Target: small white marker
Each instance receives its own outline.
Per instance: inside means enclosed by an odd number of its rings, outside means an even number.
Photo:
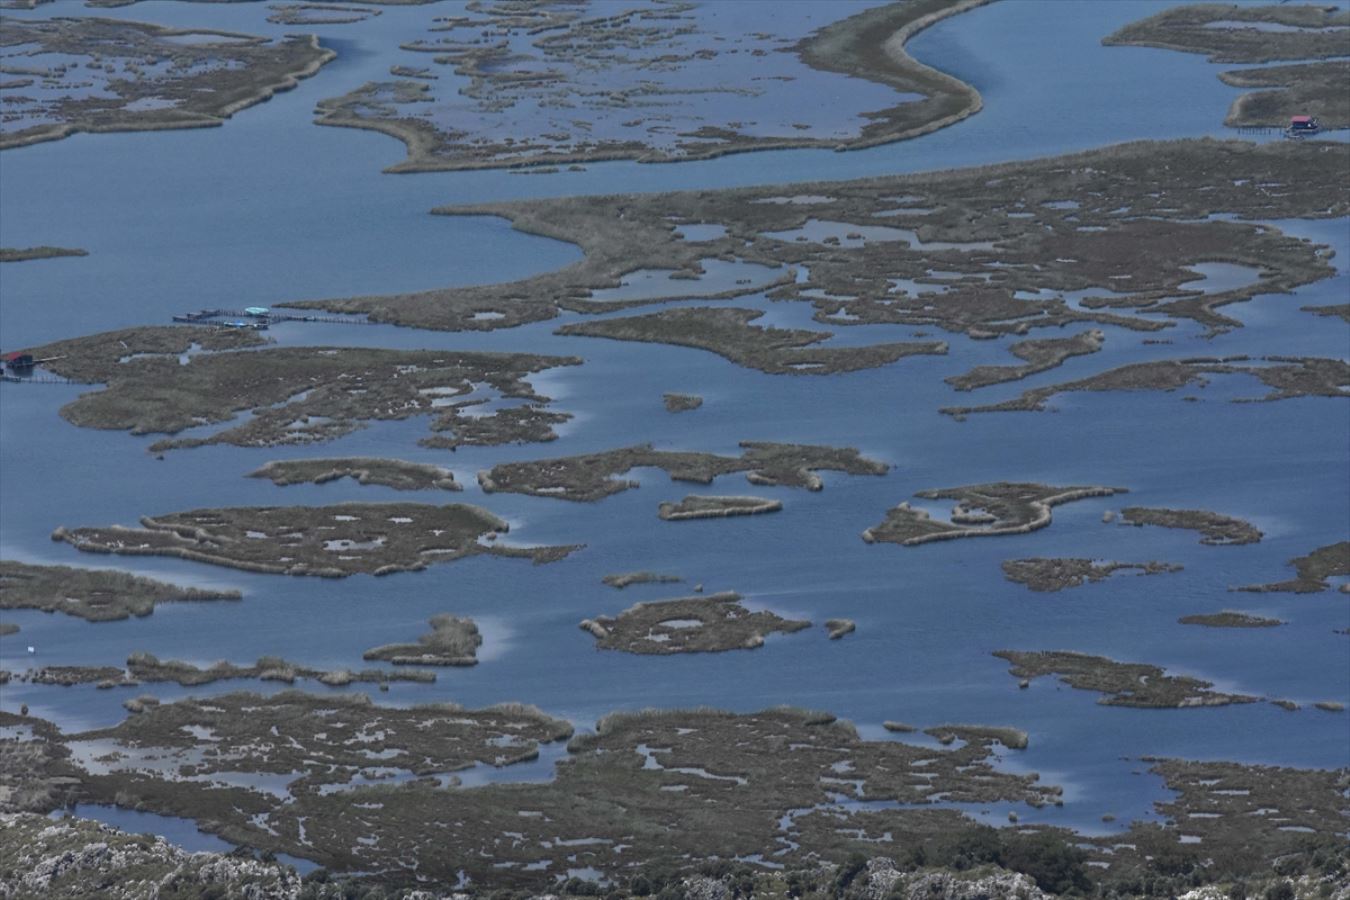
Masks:
[[[27,648],[27,652],[30,654],[35,654],[36,650],[35,646],[29,645]]]

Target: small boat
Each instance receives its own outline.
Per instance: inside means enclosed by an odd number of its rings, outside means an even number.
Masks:
[[[1286,136],[1293,138],[1313,136],[1319,133],[1321,128],[1319,120],[1315,117],[1306,115],[1300,115],[1291,117],[1290,123],[1286,131]]]

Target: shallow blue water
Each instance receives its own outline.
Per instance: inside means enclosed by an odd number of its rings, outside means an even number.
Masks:
[[[584,356],[587,363],[533,379],[573,419],[551,445],[433,451],[416,446],[427,422],[382,423],[317,449],[208,447],[154,458],[144,450],[155,439],[73,428],[55,413],[87,388],[0,385],[0,556],[32,561],[118,566],[181,583],[239,587],[242,602],[164,605],[146,619],[96,625],[34,612],[6,613],[23,631],[0,642],[0,666],[120,663],[135,649],[203,663],[273,654],[314,666],[351,666],[368,646],[413,638],[438,611],[474,616],[486,636],[479,667],[444,671],[434,686],[394,684],[381,703],[530,701],[585,728],[611,709],[705,704],[746,711],[786,703],[832,710],[879,739],[881,721],[1007,723],[1030,731],[1031,747],[1006,759],[1066,787],[1066,806],[1021,817],[1101,829],[1100,816],[1147,817],[1163,790],[1136,757],[1155,754],[1323,767],[1346,762],[1345,715],[1260,705],[1169,711],[1113,709],[1047,678],[1020,692],[993,649],[1070,649],[1156,664],[1269,698],[1350,701],[1350,614],[1341,595],[1239,594],[1226,587],[1289,578],[1283,562],[1350,533],[1350,411],[1341,399],[1229,404],[1266,391],[1252,379],[1220,378],[1201,391],[1059,396],[1047,414],[991,414],[956,422],[935,412],[945,404],[995,400],[1139,359],[1228,354],[1348,355],[1345,323],[1298,312],[1299,306],[1347,302],[1350,286],[1344,267],[1334,279],[1224,310],[1248,326],[1210,340],[1184,322],[1166,333],[1173,345],[1140,346],[1141,335],[1107,327],[1104,351],[1020,382],[960,395],[941,381],[978,363],[1011,361],[998,344],[948,336],[950,355],[907,359],[882,369],[831,377],[764,376],[698,350],[552,335],[560,320],[492,333],[445,334],[384,327],[285,325],[268,332],[281,343],[543,351]],[[673,165],[608,164],[531,177],[492,172],[385,176],[379,169],[402,159],[401,144],[378,134],[310,125],[312,105],[419,58],[393,49],[454,5],[387,10],[363,24],[316,29],[342,56],[314,78],[214,130],[81,136],[0,156],[0,246],[51,244],[89,248],[91,256],[5,266],[0,275],[0,346],[162,321],[186,309],[407,290],[525,277],[578,259],[574,246],[518,234],[500,220],[427,216],[432,205],[535,196],[845,178],[1039,156],[1135,138],[1215,134],[1234,92],[1200,56],[1099,45],[1100,36],[1169,2],[994,3],[940,24],[911,42],[914,54],[977,85],[986,103],[978,117],[918,140],[852,153],[784,151]],[[554,566],[480,558],[386,578],[284,579],[172,560],[93,558],[47,538],[57,525],[134,524],[138,516],[203,506],[410,499],[479,502],[511,521],[513,542],[588,544],[585,550]],[[478,492],[473,473],[500,461],[579,453],[649,440],[662,447],[735,453],[738,439],[847,444],[894,465],[885,478],[826,475],[822,493],[753,487],[785,503],[782,514],[673,524],[656,519],[656,504],[691,492],[659,472],[636,472],[644,486],[593,505]],[[819,628],[773,640],[756,652],[651,659],[597,651],[576,622],[699,584],[790,615],[855,618],[858,633],[830,642]],[[1050,528],[1030,535],[905,547],[863,544],[858,534],[919,489],[997,480],[1123,485],[1131,494],[1059,506]],[[465,492],[408,494],[347,481],[285,488],[241,476],[271,458],[381,454],[451,466]],[[1113,579],[1060,594],[1038,595],[1003,579],[998,563],[1025,555],[1181,562],[1183,573]],[[1201,547],[1194,533],[1103,524],[1102,512],[1131,504],[1212,509],[1250,519],[1268,535],[1253,547]],[[7,685],[0,700],[76,729],[118,722],[128,692]],[[106,14],[270,34],[262,4],[161,4]],[[1178,616],[1229,608],[1279,617],[1290,624],[1265,631],[1180,626]],[[1337,265],[1350,258],[1350,221],[1275,223],[1337,250]],[[809,309],[748,297],[734,303],[766,310],[760,324],[810,328]],[[605,588],[602,575],[642,568],[683,575],[687,584]],[[904,339],[912,329],[836,327],[840,345]],[[666,390],[702,394],[702,410],[671,416],[660,404]],[[192,691],[155,685],[159,697],[276,686],[226,682]],[[729,475],[708,492],[745,493],[744,479]]]

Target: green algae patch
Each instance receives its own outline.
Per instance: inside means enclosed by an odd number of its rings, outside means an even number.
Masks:
[[[1099,352],[1105,337],[1104,333],[1096,328],[1067,338],[1033,339],[1014,343],[1007,348],[1015,356],[1025,361],[1023,365],[1007,366],[978,366],[961,375],[948,377],[945,381],[960,391],[968,391],[998,383],[1017,380],[1061,365],[1067,358]]]
[[[240,592],[233,590],[215,590],[181,587],[120,571],[26,564],[12,561],[0,561],[0,609],[36,609],[48,612],[59,612],[93,621],[109,621],[150,615],[158,603],[191,602],[240,599]]]
[[[1110,562],[1079,558],[1026,558],[1003,561],[1002,569],[1007,579],[1025,585],[1033,591],[1050,592],[1081,586],[1085,583],[1103,581],[1118,571],[1132,571],[1139,575],[1148,575],[1181,571],[1183,566],[1155,561],[1140,563]]]
[[[401,490],[416,490],[439,489],[453,491],[462,490],[462,486],[457,483],[451,470],[438,466],[385,458],[326,458],[273,461],[250,473],[248,477],[266,478],[281,486],[303,483],[321,484],[349,476],[363,485],[379,485]]]
[[[1011,663],[1010,674],[1019,678],[1032,679],[1052,674],[1073,688],[1103,693],[1098,704],[1144,708],[1180,708],[1252,703],[1262,698],[1212,691],[1213,683],[1185,676],[1168,675],[1159,667],[1147,664],[1119,662],[1105,657],[1062,651],[1029,652],[1001,650],[992,654]]]
[[[649,655],[753,649],[763,645],[767,634],[792,633],[809,627],[811,622],[785,619],[769,611],[751,612],[742,605],[740,595],[733,592],[722,592],[716,594],[637,604],[612,617],[604,616],[583,620],[581,627],[597,639],[597,648]]]
[[[907,356],[945,354],[948,346],[943,342],[897,342],[860,347],[820,347],[816,345],[832,336],[830,332],[764,327],[750,324],[764,314],[756,310],[720,307],[675,308],[645,315],[573,323],[559,328],[557,334],[608,338],[616,340],[661,343],[707,350],[721,356],[738,365],[771,374],[835,374],[885,366]]]
[[[1265,628],[1279,626],[1287,623],[1278,619],[1258,616],[1236,611],[1225,610],[1218,613],[1208,614],[1196,614],[1184,616],[1178,619],[1179,624],[1196,625],[1221,628]]]
[[[590,454],[535,461],[499,464],[478,474],[478,481],[484,492],[509,492],[579,501],[594,501],[639,486],[638,482],[617,477],[635,468],[653,467],[665,470],[673,480],[709,484],[718,476],[745,471],[748,482],[758,485],[798,487],[813,491],[822,490],[823,483],[816,471],[828,470],[857,475],[885,475],[889,465],[863,457],[857,449],[761,442],[741,442],[742,457],[727,457],[708,453],[659,450],[647,444]]]
[[[662,502],[657,513],[662,520],[673,521],[755,515],[780,511],[783,507],[782,501],[750,496],[722,496],[688,495],[679,502]]]
[[[15,262],[63,257],[82,257],[88,255],[88,251],[76,248],[65,248],[45,245],[36,247],[22,248],[0,248],[0,262]]]
[[[635,584],[658,583],[677,583],[682,581],[682,577],[646,571],[639,571],[635,572],[608,574],[601,579],[603,583],[613,588],[621,590]]]
[[[365,651],[362,658],[373,661],[384,661],[399,665],[468,666],[477,665],[477,651],[483,641],[476,624],[470,619],[441,613],[428,620],[431,630],[418,638],[417,643],[384,645]]]
[[[1182,510],[1162,508],[1128,507],[1120,511],[1122,523],[1140,527],[1147,525],[1195,531],[1201,535],[1200,543],[1208,545],[1239,545],[1259,542],[1264,535],[1261,531],[1244,520],[1206,510]]]
[[[0,150],[60,139],[79,132],[143,131],[218,126],[236,112],[296,86],[299,79],[312,75],[338,54],[322,47],[314,35],[292,35],[277,40],[210,30],[179,30],[151,24],[110,19],[61,17],[42,20],[5,19],[0,30],[0,72],[41,77],[45,98],[7,96],[5,123],[0,133]],[[34,68],[34,64],[55,57],[79,60]]]
[[[1236,356],[1232,357],[1156,361],[1130,364],[1074,381],[1033,388],[1012,399],[988,405],[946,407],[940,411],[959,420],[973,413],[1026,411],[1045,411],[1049,399],[1059,394],[1075,392],[1150,391],[1173,392],[1188,386],[1204,387],[1214,375],[1243,375],[1256,378],[1272,390],[1265,395],[1255,398],[1242,398],[1232,402],[1273,401],[1303,397],[1343,398],[1350,395],[1346,389],[1350,382],[1350,365],[1341,360],[1325,358],[1258,357]]]
[[[326,442],[351,433],[374,421],[398,421],[429,416],[432,434],[422,444],[453,449],[461,444],[486,445],[555,439],[552,426],[571,417],[548,409],[549,399],[534,392],[527,376],[557,366],[580,365],[580,358],[522,354],[318,347],[260,347],[266,341],[254,332],[236,329],[144,327],[55,342],[29,351],[56,374],[80,382],[107,384],[104,390],[87,393],[61,409],[62,418],[82,427],[173,435],[203,425],[227,424],[209,435],[164,439],[149,447],[153,452],[218,444],[258,447]],[[491,399],[484,390],[519,403],[480,417],[473,410]],[[239,424],[228,424],[245,413],[253,414]],[[248,347],[250,352],[224,352]]]
[[[1233,590],[1248,592],[1271,592],[1314,593],[1331,589],[1330,578],[1350,576],[1350,541],[1344,541],[1316,549],[1307,555],[1290,560],[1288,565],[1295,567],[1297,578],[1280,582],[1239,587]],[[1347,587],[1342,583],[1341,590],[1345,592]]]
[[[562,559],[578,546],[506,547],[494,541],[509,530],[505,522],[480,507],[458,504],[441,506],[407,503],[350,503],[323,507],[240,507],[196,510],[141,519],[141,528],[121,527],[57,529],[51,539],[66,542],[84,552],[177,557],[255,572],[340,578],[359,573],[380,575],[420,570],[435,562],[446,562],[481,554],[528,558],[537,564]]]
[[[668,412],[676,413],[690,411],[700,408],[704,402],[702,396],[677,393],[664,393],[663,398],[664,406]]]
[[[889,510],[883,523],[863,531],[862,538],[867,543],[888,542],[911,546],[933,541],[972,537],[1028,533],[1048,526],[1052,520],[1051,507],[1087,498],[1108,496],[1127,491],[1119,487],[1087,486],[1058,487],[1031,483],[994,483],[921,491],[916,496],[927,499],[956,499],[950,523],[934,520],[928,513],[905,502]]]

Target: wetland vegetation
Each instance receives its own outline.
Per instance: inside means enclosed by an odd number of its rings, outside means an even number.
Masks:
[[[855,371],[887,365],[907,356],[941,354],[948,350],[944,342],[896,342],[860,347],[821,347],[816,345],[832,336],[829,332],[798,329],[781,329],[750,324],[764,313],[749,309],[697,307],[672,309],[639,316],[573,323],[558,329],[557,334],[608,338],[618,340],[659,343],[698,348],[718,354],[738,365],[772,374],[804,374],[821,375]]]
[[[1188,386],[1205,387],[1212,376],[1243,375],[1258,379],[1272,390],[1266,395],[1233,402],[1272,401],[1304,397],[1350,398],[1350,364],[1338,359],[1236,356],[1225,358],[1205,358],[1154,361],[1129,364],[1078,380],[1033,388],[1012,399],[986,405],[945,407],[940,411],[961,420],[973,413],[1016,411],[1045,411],[1050,398],[1060,394],[1075,392],[1142,391],[1147,390],[1172,392]]]
[[[539,563],[561,560],[578,546],[508,547],[496,541],[509,530],[507,523],[479,507],[459,504],[440,506],[410,503],[348,503],[321,507],[239,507],[195,510],[141,519],[141,528],[109,527],[58,528],[51,536],[84,552],[135,555],[169,556],[264,573],[340,578],[359,573],[380,575],[420,570],[435,562],[447,562],[480,554],[527,558]]]
[[[451,470],[435,465],[409,462],[404,460],[375,458],[327,458],[323,459],[301,459],[273,461],[250,473],[249,477],[266,478],[281,486],[303,483],[321,484],[349,476],[363,485],[375,484],[401,490],[416,490],[439,489],[453,491],[462,490],[462,486],[457,483]]]
[[[596,314],[635,304],[708,295],[695,281],[676,281],[666,297],[598,302],[592,292],[622,287],[625,275],[646,270],[698,279],[711,259],[766,267],[768,275],[783,273],[768,294],[774,300],[809,302],[817,321],[833,326],[899,324],[992,338],[1085,322],[1155,332],[1185,318],[1215,332],[1241,327],[1221,307],[1262,294],[1283,293],[1333,275],[1329,249],[1291,236],[1257,220],[1298,217],[1333,218],[1350,213],[1350,188],[1340,176],[1350,164],[1350,147],[1320,142],[1250,143],[1188,140],[1132,143],[1063,157],[936,173],[770,187],[515,201],[440,208],[440,214],[504,216],[519,231],[574,242],[586,255],[566,268],[514,282],[404,294],[295,302],[289,305],[367,315],[375,321],[446,330],[500,328],[553,318],[562,310]],[[1192,267],[1210,261],[1250,267],[1259,274],[1249,283],[1210,292],[1195,286],[1202,274]],[[722,332],[745,350],[758,347],[765,333],[747,324],[745,311],[723,314]],[[678,230],[688,224],[721,225],[720,236],[688,240]],[[709,341],[709,311],[675,320]],[[670,324],[646,319],[643,330],[668,331]]]
[[[0,248],[0,262],[13,262],[64,257],[80,257],[89,255],[87,250],[75,248],[67,248],[43,245],[34,247],[22,248]]]
[[[1259,542],[1264,535],[1261,531],[1244,520],[1206,510],[1184,510],[1142,507],[1128,507],[1121,510],[1120,517],[1122,523],[1140,527],[1147,525],[1195,531],[1201,535],[1200,543],[1210,545],[1239,545]]]
[[[1168,675],[1159,667],[1147,664],[1121,662],[1104,657],[1065,651],[1028,652],[1001,650],[993,654],[1010,662],[1010,674],[1017,678],[1032,679],[1052,674],[1073,688],[1105,694],[1096,702],[1105,705],[1151,708],[1176,708],[1238,704],[1259,702],[1259,697],[1214,691],[1212,683],[1186,676]]]
[[[350,433],[373,421],[400,421],[416,416],[430,416],[432,436],[423,439],[423,444],[451,449],[462,444],[488,445],[554,439],[553,425],[570,418],[547,408],[550,399],[533,391],[527,376],[553,367],[581,364],[578,358],[518,354],[362,348],[264,347],[264,339],[252,331],[198,327],[145,327],[56,342],[29,351],[56,374],[81,382],[106,384],[106,389],[85,394],[60,410],[63,418],[83,427],[172,435],[207,425],[226,424],[208,435],[170,438],[151,444],[152,452],[217,444],[256,447],[326,442]],[[485,415],[474,415],[475,408],[495,398],[521,402]],[[241,414],[250,414],[246,420],[231,425]]]
[[[789,634],[810,627],[810,621],[785,619],[767,610],[752,612],[742,605],[740,595],[732,591],[708,595],[636,604],[615,616],[600,616],[582,621],[581,628],[596,637],[598,649],[614,649],[636,654],[659,655],[696,652],[717,652],[739,649],[753,649],[763,645],[766,635],[777,633]]]
[[[740,442],[744,452],[739,458],[699,452],[658,450],[649,444],[590,454],[545,460],[499,464],[477,476],[484,492],[509,492],[579,501],[595,501],[640,485],[636,480],[617,478],[635,468],[660,468],[674,480],[706,484],[723,475],[744,472],[749,482],[756,485],[796,487],[818,492],[824,485],[817,471],[838,471],[853,475],[885,475],[890,466],[863,456],[856,449],[760,442]]]
[[[751,515],[781,511],[783,507],[782,501],[750,496],[722,496],[688,495],[679,502],[664,502],[660,504],[658,514],[661,519],[671,521]]]
[[[398,665],[469,666],[477,665],[477,651],[483,641],[476,624],[472,619],[458,617],[448,614],[439,614],[429,619],[430,631],[420,636],[416,643],[390,644],[366,650],[362,657],[367,660],[388,662]]]
[[[1051,508],[1055,505],[1093,497],[1104,497],[1123,492],[1125,488],[1094,486],[1057,487],[1038,484],[998,482],[987,484],[921,491],[915,495],[925,499],[948,499],[957,501],[948,523],[933,519],[929,513],[905,502],[889,510],[883,523],[863,531],[862,538],[867,544],[880,541],[912,546],[932,541],[971,537],[1028,533],[1048,526],[1052,520]]]
[[[1290,116],[1304,114],[1319,117],[1328,128],[1350,127],[1350,101],[1345,90],[1350,67],[1342,58],[1350,55],[1350,13],[1337,7],[1302,4],[1251,6],[1209,3],[1176,7],[1131,24],[1103,39],[1103,44],[1153,47],[1207,55],[1211,62],[1248,64],[1301,60],[1296,64],[1224,71],[1218,77],[1233,87],[1275,88],[1239,96],[1233,103],[1224,122],[1229,126],[1288,126]]]
[[[1182,566],[1174,564],[1152,561],[1140,563],[1130,563],[1077,558],[1025,558],[1003,561],[1002,567],[1005,577],[1009,580],[1026,585],[1031,590],[1041,592],[1054,592],[1068,588],[1078,587],[1086,583],[1102,581],[1119,571],[1132,571],[1139,575],[1148,575],[1180,571]]]
[[[172,602],[193,602],[241,599],[240,591],[182,587],[115,570],[27,564],[14,561],[0,561],[0,609],[35,609],[47,612],[59,612],[93,621],[109,621],[150,615],[157,604]]]
[[[1178,622],[1182,624],[1224,628],[1264,628],[1273,627],[1285,624],[1282,620],[1235,611],[1226,610],[1218,613],[1208,614],[1194,614],[1181,617]]]
[[[31,77],[35,96],[23,95],[21,87],[5,91],[4,114],[0,118],[0,149],[59,139],[78,132],[134,131],[219,126],[234,113],[292,87],[337,55],[321,46],[315,36],[293,35],[278,40],[207,30],[179,30],[146,23],[97,18],[57,18],[26,21],[7,16],[0,25],[0,74]]]
[[[758,20],[754,31],[727,32],[725,22],[715,29],[695,4],[643,2],[622,10],[594,8],[588,4],[471,4],[464,15],[440,17],[423,38],[401,45],[453,70],[463,87],[445,95],[422,82],[376,81],[320,103],[318,124],[373,129],[404,141],[409,157],[389,170],[398,172],[573,163],[617,159],[651,162],[709,158],[735,152],[796,147],[858,148],[905,139],[945,127],[979,111],[982,101],[973,87],[913,59],[903,48],[910,37],[932,24],[987,0],[924,0],[869,9],[796,39],[792,17]],[[853,113],[841,123],[822,122],[793,98],[798,80],[841,85],[862,78],[878,87],[844,92],[837,99]],[[753,77],[746,74],[743,57],[754,57]]]
[[[1331,578],[1350,578],[1350,541],[1343,541],[1338,543],[1318,548],[1307,555],[1290,560],[1288,564],[1296,570],[1296,578],[1285,581],[1239,587],[1234,590],[1250,592],[1274,592],[1313,593],[1332,589]],[[1347,582],[1340,582],[1340,590],[1344,593],[1350,592]]]

